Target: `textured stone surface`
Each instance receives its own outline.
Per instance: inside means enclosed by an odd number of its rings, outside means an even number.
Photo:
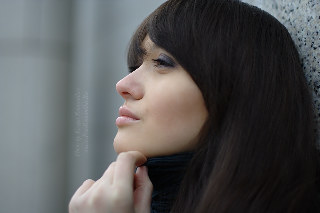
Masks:
[[[318,124],[318,129],[319,131],[320,119],[320,0],[270,0],[266,1],[258,0],[244,0],[242,1],[256,6],[268,12],[275,17],[288,29],[298,49],[307,81],[312,92],[316,113],[315,117]],[[318,137],[318,144],[320,147],[320,137]]]

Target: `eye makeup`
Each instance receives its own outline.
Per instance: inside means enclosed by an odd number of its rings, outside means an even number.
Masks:
[[[160,53],[160,54],[157,59],[151,59],[154,64],[154,67],[159,68],[173,68],[177,66],[177,64],[172,57],[169,56],[164,53]],[[128,69],[129,73],[131,73],[138,69],[140,65],[136,66],[129,66]]]
[[[172,58],[163,53],[161,53],[157,59],[152,59],[153,62],[155,62],[155,67],[175,67],[176,65],[176,64]]]

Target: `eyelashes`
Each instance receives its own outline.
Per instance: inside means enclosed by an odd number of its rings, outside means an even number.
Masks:
[[[154,65],[155,67],[160,68],[172,67],[172,68],[176,66],[176,64],[172,58],[162,53],[161,53],[157,59],[153,59],[151,60],[155,63]]]
[[[177,66],[176,62],[170,57],[163,53],[161,53],[157,59],[151,59],[154,64],[154,67],[159,68],[173,68]],[[137,65],[139,66],[129,66],[128,69],[129,73],[131,73],[133,72],[141,66],[142,65]]]

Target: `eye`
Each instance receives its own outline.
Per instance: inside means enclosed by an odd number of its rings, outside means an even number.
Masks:
[[[151,60],[155,63],[154,66],[157,67],[175,67],[176,65],[176,64],[172,58],[162,53],[161,53],[157,59],[153,59]]]

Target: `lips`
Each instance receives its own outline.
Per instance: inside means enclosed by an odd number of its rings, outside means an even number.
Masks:
[[[121,106],[119,109],[119,116],[116,120],[116,125],[119,126],[128,125],[132,123],[140,120],[138,116],[137,116],[133,113],[126,107],[125,106]]]

